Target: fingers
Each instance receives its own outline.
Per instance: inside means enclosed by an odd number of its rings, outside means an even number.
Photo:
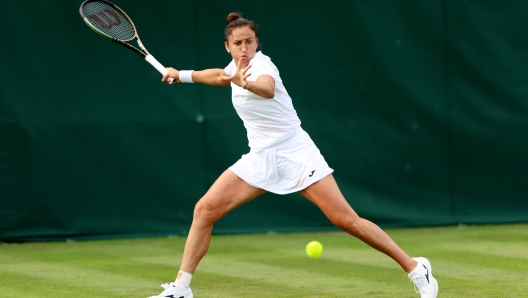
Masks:
[[[231,81],[243,88],[245,89],[246,84],[247,86],[246,80],[251,74],[251,73],[247,71],[253,66],[250,64],[246,64],[248,63],[247,58],[245,58],[241,57],[238,62],[237,66],[237,70],[235,74],[232,78]]]
[[[252,74],[250,72],[246,72],[248,73],[243,74],[243,78],[241,78],[245,81],[247,78],[248,77]]]
[[[171,76],[167,74],[162,77],[162,82],[168,82],[166,83],[171,84],[179,82],[179,79],[175,79],[171,77],[169,77]]]
[[[252,65],[248,65],[242,69],[239,73],[240,85],[243,89],[246,89],[246,85],[247,85],[246,79],[252,74],[249,72],[248,71],[251,66]]]
[[[245,75],[248,70],[253,66],[249,64],[248,65],[238,71],[243,75]]]
[[[240,58],[237,64],[237,71],[240,71],[244,69],[249,67],[249,61],[247,57],[240,57]]]
[[[167,73],[162,76],[162,82],[166,82],[171,85],[174,83],[178,83],[180,82],[179,77],[179,71],[171,67],[168,67],[167,69]]]
[[[245,61],[244,58],[240,57],[242,58],[239,58],[239,60],[237,64],[237,72],[240,72],[241,69],[244,64]]]

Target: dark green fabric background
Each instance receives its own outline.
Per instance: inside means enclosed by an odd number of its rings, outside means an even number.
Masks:
[[[116,2],[133,18],[144,44],[161,63],[181,69],[224,67],[231,61],[223,47],[225,18],[230,11],[240,11],[258,23],[261,48],[278,66],[302,122],[328,161],[345,196],[358,213],[384,227],[517,222],[528,221],[528,26],[526,1],[415,0],[333,1],[196,1],[131,1]],[[244,128],[230,103],[230,89],[190,84],[171,86],[161,83],[159,73],[134,53],[95,35],[83,22],[77,13],[81,1],[54,1],[0,2],[0,241],[16,241],[186,235],[192,219],[193,206],[218,175],[249,150]],[[297,194],[282,196],[267,194],[231,213],[215,225],[214,233],[325,230],[335,229],[316,207]]]

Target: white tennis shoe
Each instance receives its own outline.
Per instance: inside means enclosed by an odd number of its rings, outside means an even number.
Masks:
[[[177,285],[173,282],[169,283],[171,284],[164,284],[160,285],[165,289],[160,295],[148,297],[151,298],[193,298],[193,294],[191,288],[184,289],[183,287]]]
[[[417,266],[408,276],[413,283],[414,283],[415,291],[421,295],[421,298],[436,298],[438,293],[438,283],[432,274],[432,268],[430,263],[428,259],[421,257],[417,258],[412,258],[419,263]]]

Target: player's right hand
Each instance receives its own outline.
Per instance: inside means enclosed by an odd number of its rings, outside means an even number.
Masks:
[[[166,68],[168,72],[162,77],[162,82],[166,82],[170,85],[174,84],[175,83],[181,83],[181,81],[179,79],[179,70],[175,69],[171,67],[168,67]]]

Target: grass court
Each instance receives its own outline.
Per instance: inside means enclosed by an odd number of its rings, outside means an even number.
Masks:
[[[198,268],[191,284],[196,298],[214,298],[327,297],[418,297],[406,275],[395,262],[356,239],[341,232],[291,233],[239,235],[215,235],[208,253]],[[159,284],[173,281],[178,269],[185,240],[184,236],[162,238],[10,244],[0,245],[0,297],[25,297],[46,298],[69,297],[81,298],[86,297],[146,297],[159,294],[162,290]],[[389,235],[410,255],[428,257],[432,263],[434,275],[439,283],[439,298],[496,297],[528,297],[528,224],[509,224],[505,225],[462,226],[422,228],[386,229]],[[306,256],[304,247],[310,240],[319,240],[324,247],[322,256],[314,260]]]

